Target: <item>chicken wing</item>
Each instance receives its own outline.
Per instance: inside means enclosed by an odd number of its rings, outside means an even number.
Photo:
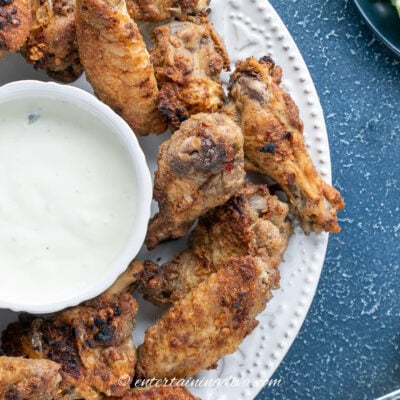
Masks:
[[[131,293],[142,271],[141,263],[133,262],[125,273],[121,275],[112,287],[104,293],[96,298],[85,302],[78,306],[67,309],[47,318],[39,318],[24,314],[20,315],[19,322],[10,324],[3,333],[2,342],[2,349],[6,355],[15,356],[26,356],[33,359],[48,359],[61,364],[61,371],[62,381],[60,387],[63,395],[62,399],[80,399],[93,400],[102,399],[104,395],[122,396],[129,388],[118,384],[120,377],[132,377],[136,359],[136,353],[132,338],[132,334],[134,327],[134,319],[138,309],[137,303]]]
[[[244,178],[243,151],[243,138],[239,127],[229,118],[223,115],[199,113],[182,123],[180,129],[172,135],[170,139],[160,145],[158,157],[158,169],[155,174],[154,198],[159,204],[159,212],[150,221],[145,243],[150,250],[162,241],[181,237],[186,233],[197,218],[216,206],[225,203],[232,194],[242,185]]]
[[[1,59],[5,52],[14,52],[19,50],[25,42],[29,34],[31,23],[31,5],[30,0],[0,0],[0,57]]]
[[[10,357],[2,356],[0,359],[0,399],[7,400],[53,400],[58,391],[61,380],[61,376],[59,372],[61,366],[54,362],[47,360],[31,360],[18,357]]]
[[[269,266],[267,262],[261,258],[248,256],[230,260],[229,265],[212,275],[180,301],[174,304],[156,324],[146,330],[144,342],[138,349],[138,363],[136,369],[138,376],[152,378],[182,378],[194,375],[202,369],[212,368],[222,356],[236,351],[241,342],[259,323],[254,317],[263,310],[270,295],[270,289],[275,286],[279,275],[277,270]]]
[[[224,93],[220,79],[220,74],[223,69],[229,70],[229,58],[222,40],[206,17],[201,17],[183,21],[173,21],[167,24],[155,28],[153,32],[153,39],[155,46],[150,52],[160,90],[159,103],[159,109],[165,115],[172,126],[176,128],[191,115],[201,112],[215,112],[221,104],[224,98]]]
[[[246,164],[246,169],[259,172],[267,175],[278,183],[285,192],[292,207],[293,212],[299,219],[304,232],[317,231],[339,232],[340,228],[337,221],[337,211],[344,207],[343,199],[337,190],[323,181],[314,167],[305,146],[303,136],[303,124],[299,117],[298,109],[289,95],[279,86],[281,79],[282,71],[270,58],[264,57],[257,61],[254,57],[237,63],[236,69],[231,78],[230,89],[230,95],[238,111],[244,136],[244,148]]]
[[[210,211],[204,216],[200,218],[198,224],[189,237],[189,249],[180,253],[171,261],[160,266],[150,261],[144,261],[144,273],[141,280],[141,291],[146,299],[158,304],[173,303],[181,299],[213,273],[222,268],[233,258],[249,255],[265,257],[273,268],[277,268],[283,259],[283,254],[287,247],[289,238],[292,232],[292,226],[288,218],[288,205],[278,200],[276,196],[270,195],[266,185],[254,185],[249,183],[240,188],[225,204]]]
[[[168,19],[172,17],[177,17],[181,19],[186,19],[188,15],[195,15],[200,14],[206,10],[210,0],[128,0],[127,5],[129,13],[133,19],[143,21],[156,22]]]
[[[162,133],[166,128],[166,123],[158,109],[158,90],[153,68],[142,36],[136,24],[130,17],[126,9],[125,0],[77,0],[76,24],[77,35],[81,61],[84,66],[87,79],[92,85],[97,96],[121,115],[132,128],[137,135],[144,135],[150,133]]]
[[[131,390],[119,400],[201,400],[191,394],[185,387],[179,386],[162,385],[160,386],[155,386],[143,388],[136,388]],[[118,398],[111,398],[107,400],[118,400]]]
[[[75,20],[75,0],[31,0],[33,21],[28,39],[21,52],[28,62],[32,63],[36,69],[45,69],[50,76],[57,80],[67,83],[74,81],[82,74],[83,68],[80,62],[76,39]]]

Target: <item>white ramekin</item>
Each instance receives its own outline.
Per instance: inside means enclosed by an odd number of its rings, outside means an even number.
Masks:
[[[69,86],[48,82],[26,80],[11,83],[0,87],[0,107],[11,100],[22,99],[33,99],[39,103],[40,99],[47,98],[60,103],[60,110],[63,110],[62,103],[68,102],[77,107],[80,112],[91,115],[106,126],[111,135],[123,145],[129,155],[132,169],[136,179],[136,208],[135,213],[132,217],[132,227],[128,240],[125,245],[121,242],[122,249],[120,253],[109,266],[106,273],[94,276],[90,287],[67,298],[55,298],[45,304],[34,304],[10,302],[0,294],[0,308],[6,308],[15,311],[24,311],[32,313],[47,313],[57,311],[78,304],[83,301],[94,297],[106,290],[127,267],[131,261],[137,254],[142,246],[145,236],[150,213],[152,194],[152,186],[151,177],[144,154],[134,133],[124,120],[109,107],[84,90]],[[71,115],[66,115],[66,118],[71,118]],[[18,292],[18,286],[14,289]],[[79,114],[73,117],[78,118]]]

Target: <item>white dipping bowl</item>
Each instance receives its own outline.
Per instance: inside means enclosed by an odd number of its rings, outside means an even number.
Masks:
[[[2,289],[0,283],[0,308],[6,308],[15,311],[24,311],[32,313],[47,313],[57,311],[67,307],[76,305],[83,301],[94,297],[106,290],[127,267],[137,254],[142,246],[145,236],[149,219],[152,194],[152,186],[150,174],[145,157],[135,136],[130,127],[110,108],[90,94],[80,89],[55,83],[34,81],[17,81],[0,87],[0,110],[19,108],[19,104],[24,104],[27,112],[34,116],[38,106],[42,103],[45,110],[47,103],[49,109],[57,111],[57,120],[62,128],[63,120],[68,126],[68,132],[73,132],[70,125],[81,120],[94,127],[103,127],[99,131],[103,132],[105,143],[110,143],[119,150],[114,152],[117,156],[112,160],[125,160],[121,164],[127,173],[124,187],[128,188],[130,184],[130,177],[133,176],[133,187],[132,192],[129,196],[125,194],[125,200],[132,206],[118,221],[127,221],[123,224],[114,222],[119,226],[112,228],[116,229],[123,225],[124,229],[120,239],[115,239],[116,235],[109,238],[116,242],[115,252],[103,263],[107,265],[98,271],[94,265],[89,265],[86,271],[90,270],[90,276],[82,279],[83,274],[78,270],[71,273],[62,269],[65,261],[71,256],[63,240],[60,252],[55,253],[56,259],[41,270],[41,258],[36,258],[32,271],[28,262],[26,272],[21,272],[24,268],[16,269],[17,261],[13,262],[13,254],[19,256],[19,252],[10,247],[10,252],[8,248],[12,240],[17,241],[4,227],[5,222],[9,223],[9,231],[13,231],[15,225],[13,221],[5,221],[9,215],[5,212],[1,213],[2,202],[1,191],[8,189],[0,186],[0,246],[4,246],[6,263],[0,261],[0,281],[5,281],[6,276],[10,283],[4,284]],[[7,129],[8,117],[4,111],[3,116],[0,120],[0,135],[11,135],[11,130]],[[15,172],[7,170],[8,157],[13,155],[3,152],[3,162],[0,158],[0,175]],[[108,175],[109,168],[105,175],[97,169],[97,179],[101,179],[104,194],[108,197],[108,180],[102,177]],[[71,243],[78,243],[75,247],[80,246],[80,239],[76,239],[72,228]],[[26,255],[29,256],[29,247],[39,236],[26,236],[35,239],[31,241],[27,240],[28,245]],[[13,210],[17,218],[17,224],[24,225],[24,218],[18,219],[18,210]],[[74,135],[76,148],[80,149],[80,136]],[[28,211],[32,201],[32,207],[38,206],[34,201],[28,198],[27,203]],[[54,287],[46,291],[46,275],[48,280]],[[114,182],[109,182],[110,193],[115,190]],[[96,135],[96,128],[88,129],[91,135]],[[36,173],[35,178],[41,186],[40,174]],[[79,262],[82,258],[77,251],[75,255]],[[108,154],[108,148],[104,151],[104,145],[101,154]],[[11,164],[15,166],[17,161],[10,158]],[[64,275],[68,273],[74,274],[65,279]],[[103,251],[102,246],[97,246],[98,252]],[[41,143],[49,146],[43,138]],[[116,204],[109,201],[106,206]],[[110,212],[111,221],[115,214]],[[12,144],[14,148],[19,149],[18,145]],[[28,124],[33,121],[28,118],[28,122],[23,122]],[[117,194],[112,192],[110,199]],[[104,244],[110,243],[102,238]],[[85,134],[89,140],[95,140]],[[31,151],[35,151],[37,142]],[[38,234],[41,234],[39,222]],[[39,201],[39,208],[44,206]],[[47,165],[51,171],[52,165]],[[91,191],[90,186],[84,186]],[[51,208],[51,199],[49,199],[50,206],[46,205]],[[31,272],[38,270],[38,274]],[[27,279],[23,274],[30,276]],[[81,178],[80,171],[77,176]],[[10,139],[5,139],[7,144]],[[134,203],[129,203],[132,198]],[[59,274],[59,279],[54,278]],[[94,143],[98,143],[97,137]],[[50,257],[46,262],[49,264]],[[21,196],[25,202],[25,197]],[[43,257],[47,257],[45,252]],[[20,131],[25,133],[24,129]],[[98,221],[97,217],[94,222]]]

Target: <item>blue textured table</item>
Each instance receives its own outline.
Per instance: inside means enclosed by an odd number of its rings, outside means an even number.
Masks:
[[[324,111],[330,142],[334,185],[341,190],[346,202],[346,210],[340,213],[342,233],[330,236],[327,256],[315,298],[299,335],[273,378],[282,380],[280,387],[264,388],[256,400],[277,399],[293,400],[312,399],[372,399],[400,387],[400,269],[399,265],[400,201],[399,179],[400,167],[400,62],[369,30],[350,1],[282,0],[270,0],[284,21],[300,49],[313,77]]]

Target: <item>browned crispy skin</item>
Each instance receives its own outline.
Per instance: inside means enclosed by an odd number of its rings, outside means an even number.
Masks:
[[[102,399],[104,395],[122,396],[129,388],[125,385],[118,384],[120,377],[132,377],[133,372],[136,361],[136,353],[132,338],[132,334],[134,327],[134,319],[138,309],[137,304],[131,292],[142,271],[141,263],[134,262],[109,290],[94,299],[85,302],[78,306],[67,309],[47,318],[38,318],[25,314],[20,315],[20,321],[12,324],[3,332],[2,343],[2,349],[6,355],[15,356],[26,356],[33,359],[48,359],[61,364],[62,382],[60,386],[62,393],[61,399],[80,399],[93,400]]]
[[[150,261],[146,261],[141,283],[141,290],[146,299],[158,304],[173,303],[181,299],[202,282],[207,279],[210,274],[226,266],[232,258],[249,255],[264,257],[269,260],[271,267],[277,268],[282,261],[284,252],[288,245],[288,240],[292,233],[292,226],[288,218],[288,206],[275,196],[271,196],[266,185],[254,185],[249,183],[245,185],[234,194],[225,204],[210,211],[204,216],[200,218],[198,224],[189,237],[189,249],[181,252],[171,261],[160,266]]]
[[[164,316],[153,326],[146,330],[144,342],[138,349],[138,363],[136,369],[138,376],[162,378],[182,378],[194,375],[201,370],[213,367],[222,356],[236,351],[241,342],[258,324],[254,317],[265,308],[266,302],[270,296],[270,289],[275,286],[279,275],[276,269],[272,268],[261,258],[248,256],[231,260],[230,264],[212,275],[180,301],[174,304]]]
[[[311,231],[320,231],[337,232],[341,229],[338,224],[336,212],[344,207],[344,202],[339,192],[321,178],[314,167],[304,144],[303,131],[303,124],[299,117],[298,108],[289,95],[280,86],[282,71],[270,58],[265,57],[257,61],[254,57],[237,63],[236,69],[231,78],[230,95],[238,110],[245,139],[244,147],[246,163],[246,169],[256,171],[267,175],[276,181],[285,192],[291,204],[293,213],[297,216],[303,229],[307,233]]]
[[[154,197],[159,206],[159,212],[150,221],[145,243],[149,249],[153,249],[159,243],[166,240],[181,237],[187,232],[195,220],[209,210],[226,202],[231,195],[242,185],[244,178],[243,151],[243,138],[239,127],[229,118],[223,115],[199,113],[182,123],[180,129],[174,133],[170,139],[160,145],[158,157],[158,169],[155,174]]]
[[[184,20],[189,15],[196,15],[206,11],[210,0],[128,0],[127,5],[129,13],[133,19],[137,20],[153,22],[161,21],[173,17],[177,17]]]
[[[217,267],[211,264],[206,264],[204,260],[200,259],[189,249],[181,252],[176,255],[174,259],[161,265],[159,265],[149,260],[144,261],[144,272],[140,289],[145,299],[157,305],[174,303],[180,300],[187,295],[190,291],[208,278],[211,274],[216,272]]]
[[[0,59],[4,52],[16,52],[22,47],[28,37],[31,24],[31,5],[30,0],[0,0]]]
[[[87,78],[99,98],[121,114],[137,135],[145,135],[151,133],[162,133],[166,128],[166,123],[158,109],[158,90],[153,68],[142,36],[136,24],[127,13],[125,0],[77,0],[76,24],[77,34],[81,61],[84,66]]]
[[[83,68],[80,62],[76,39],[75,20],[75,0],[51,0],[47,1],[39,0],[31,0],[32,14],[32,24],[29,36],[27,41],[21,52],[28,62],[32,63],[36,69],[46,70],[49,75],[55,79],[67,83],[72,82],[78,78],[83,72]]]
[[[248,255],[268,258],[271,266],[275,268],[282,262],[284,253],[288,245],[288,241],[292,233],[292,225],[288,218],[289,208],[287,204],[279,200],[277,196],[270,194],[267,185],[255,185],[251,183],[247,183],[234,194],[225,204],[214,209],[200,219],[198,225],[190,237],[190,248],[195,255],[220,269],[231,258]]]
[[[220,79],[220,74],[223,69],[229,69],[229,58],[222,40],[206,17],[192,18],[187,21],[174,21],[153,29],[153,40],[155,45],[151,51],[151,57],[155,70],[157,81],[160,88],[159,109],[167,118],[173,127],[179,127],[180,123],[191,115],[201,112],[216,112],[224,98],[224,93]]]
[[[166,385],[162,386],[157,386],[142,388],[132,389],[119,400],[201,400],[192,395],[185,387],[179,386],[173,386]],[[111,400],[118,400],[118,398],[108,399]]]
[[[18,357],[8,357],[4,356],[0,358],[0,399],[5,400],[53,400],[57,393],[61,380],[60,369],[60,365],[54,362],[47,360],[31,360]]]

